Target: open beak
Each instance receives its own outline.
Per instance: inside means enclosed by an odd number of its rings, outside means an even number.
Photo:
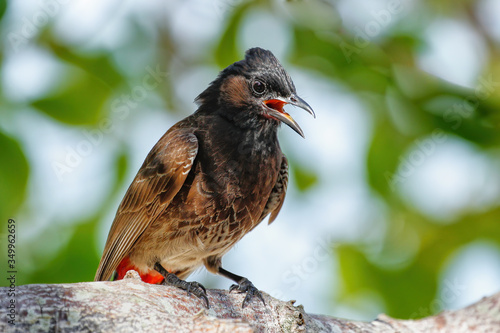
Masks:
[[[290,115],[283,110],[284,105],[289,104],[299,107],[303,109],[309,113],[315,118],[315,114],[312,108],[302,99],[293,93],[291,96],[285,99],[281,97],[264,101],[267,111],[269,116],[281,121],[287,125],[295,131],[304,138],[305,138],[303,131],[300,127]]]

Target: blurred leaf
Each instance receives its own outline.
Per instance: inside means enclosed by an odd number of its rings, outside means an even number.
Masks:
[[[448,83],[424,71],[417,68],[396,64],[392,66],[393,77],[396,83],[402,92],[408,97],[412,99],[416,99],[429,98],[443,93],[445,86],[449,86],[450,91],[452,86]],[[458,87],[454,90],[457,91]]]
[[[109,193],[110,194],[106,196],[106,200],[103,201],[100,207],[97,211],[98,216],[99,215],[98,219],[101,220],[105,217],[108,210],[115,202],[114,201],[118,195],[120,198],[124,195],[123,190],[123,186],[128,184],[131,180],[126,177],[129,166],[129,158],[130,160],[129,152],[124,149],[119,152],[115,158],[114,175],[113,185],[110,188]]]
[[[74,125],[87,124],[95,124],[100,118],[103,107],[111,92],[109,88],[102,81],[87,73],[83,72],[71,71],[76,75],[72,75],[71,79],[67,80],[65,85],[57,89],[51,93],[31,103],[32,106],[61,122]]]
[[[467,215],[454,224],[442,225],[426,221],[420,216],[410,214],[410,219],[420,240],[420,247],[415,257],[400,265],[393,267],[387,266],[388,259],[387,253],[383,251],[378,253],[363,251],[363,247],[359,245],[343,245],[338,248],[337,253],[339,257],[341,276],[343,282],[340,299],[344,300],[366,289],[370,289],[376,292],[383,298],[388,315],[400,318],[417,318],[431,315],[440,311],[445,304],[437,292],[443,265],[452,255],[462,247],[479,239],[492,241],[500,246],[500,224],[497,219],[500,214],[500,207],[489,212]],[[390,246],[394,249],[401,248],[401,244],[394,246],[389,244],[393,242],[400,243],[401,234],[392,231],[396,228],[394,221],[389,221],[388,234],[392,234],[387,239],[384,247]],[[448,292],[460,293],[460,290],[448,290]],[[445,281],[445,286],[451,281]]]
[[[341,25],[341,18],[335,6],[330,2],[318,0],[312,0],[308,1],[281,1],[277,3],[278,7],[277,12],[279,14],[285,13],[289,15],[291,22],[308,28],[314,30],[331,30],[338,29]]]
[[[410,136],[416,137],[418,135],[424,135],[431,131],[435,128],[431,116],[421,111],[418,105],[402,94],[399,90],[392,86],[388,86],[385,94],[387,109],[387,113],[391,120],[391,121],[400,133]]]
[[[353,41],[345,39],[345,37],[333,32],[314,31],[300,27],[294,27],[294,37],[295,41],[291,61],[296,64],[316,71],[322,75],[326,75],[336,80],[341,80],[355,89],[372,91],[382,93],[387,85],[390,72],[389,67],[390,63],[387,57],[376,44],[370,43],[363,47],[356,47]],[[309,51],[314,49],[314,53]]]
[[[215,60],[217,64],[221,69],[236,61],[241,59],[241,55],[238,49],[237,40],[239,28],[242,22],[243,17],[248,8],[254,4],[250,1],[246,1],[244,4],[236,8],[231,16],[228,24],[224,31],[216,48],[215,53]]]
[[[411,265],[405,268],[392,270],[380,267],[370,262],[362,252],[355,246],[347,246],[342,246],[337,248],[341,273],[341,277],[343,282],[341,300],[348,298],[366,289],[370,289],[378,293],[383,297],[388,315],[398,318],[418,317],[418,313],[414,312],[420,307],[424,307],[431,303],[435,295],[437,288],[437,276],[433,275],[433,271],[424,270],[416,265]]]
[[[347,76],[344,82],[348,84],[351,88],[359,92],[366,91],[382,94],[384,94],[388,86],[389,82],[388,76],[382,72],[379,68],[375,67],[372,68],[359,66],[354,66],[349,72],[348,78]]]
[[[97,266],[100,258],[95,251],[95,230],[97,223],[97,219],[93,218],[82,223],[78,224],[74,230],[73,235],[65,246],[59,250],[57,256],[44,266],[38,266],[36,270],[27,276],[23,276],[22,284],[37,283],[68,283],[89,281],[93,281]],[[46,232],[43,238],[43,242],[50,242],[50,238],[57,236],[52,232]]]
[[[443,99],[438,102],[441,103],[441,108],[444,112],[443,116],[435,116],[435,123],[436,127],[459,136],[477,144],[486,147],[497,146],[500,142],[500,132],[497,127],[494,127],[486,121],[487,117],[494,120],[493,112],[488,109],[484,102],[479,102],[475,107],[474,102],[471,103],[464,99]]]
[[[119,184],[123,182],[125,178],[129,165],[129,161],[128,159],[129,157],[126,151],[123,151],[118,157],[116,161],[116,167],[117,183]]]
[[[294,27],[294,44],[293,51],[291,55],[291,61],[297,65],[314,70],[325,75],[333,77],[338,77],[338,63],[346,64],[346,60],[345,56],[337,45],[343,41],[337,35],[328,33],[320,34],[308,29],[301,27]],[[313,50],[316,52],[308,52],[308,50]]]
[[[0,20],[2,19],[7,9],[7,1],[5,0],[0,0]]]
[[[46,29],[40,37],[40,42],[44,43],[58,58],[67,62],[79,68],[93,76],[95,80],[102,80],[100,86],[107,85],[109,90],[115,88],[120,84],[123,83],[124,78],[116,68],[110,54],[103,53],[91,54],[84,54],[69,46],[58,42],[51,33],[51,29]]]
[[[367,159],[367,165],[368,181],[371,187],[380,194],[387,198],[395,196],[395,184],[397,184],[397,176],[396,172],[400,161],[400,157],[412,141],[411,138],[404,136],[394,128],[387,118],[377,124],[369,149]]]
[[[399,31],[396,26],[394,31],[389,31],[389,35],[381,42],[381,46],[385,54],[389,57],[392,64],[399,66],[411,67],[413,70],[416,66],[417,62],[415,51],[419,49],[425,45],[425,42],[419,34],[409,34],[405,31]]]
[[[29,167],[28,162],[18,142],[1,132],[0,133],[0,156],[4,157],[0,165],[0,215],[1,221],[5,221],[9,218],[13,218],[15,213],[23,201],[26,195],[27,185],[29,173]]]
[[[293,163],[293,175],[295,184],[301,192],[305,192],[313,186],[318,183],[318,177],[316,173],[303,167],[296,163]]]

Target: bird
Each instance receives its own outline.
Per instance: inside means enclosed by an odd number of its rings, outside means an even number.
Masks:
[[[235,274],[222,267],[222,258],[241,238],[269,216],[269,225],[275,220],[284,202],[288,181],[288,162],[280,147],[277,134],[280,124],[284,123],[304,138],[304,134],[298,123],[282,108],[288,104],[301,108],[315,117],[315,113],[309,104],[298,96],[292,79],[271,51],[256,47],[247,50],[243,59],[226,67],[195,100],[198,107],[196,111],[171,127],[152,148],[120,203],[109,233],[94,281],[121,280],[129,270],[137,270],[143,282],[177,287],[197,296],[208,309],[209,303],[205,287],[197,282],[184,280],[193,272],[204,265],[209,272],[223,276],[235,282],[229,289],[245,293],[242,308],[256,298],[265,303],[261,293],[249,279]]]

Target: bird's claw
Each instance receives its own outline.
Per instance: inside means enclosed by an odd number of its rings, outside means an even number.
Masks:
[[[189,282],[180,279],[174,274],[168,273],[164,280],[161,284],[174,286],[187,291],[188,295],[192,294],[203,300],[207,309],[210,307],[209,302],[206,291],[206,288],[201,284],[195,281]]]
[[[266,304],[264,299],[261,293],[248,279],[245,278],[238,283],[240,284],[233,284],[229,289],[230,293],[234,290],[236,290],[240,293],[246,293],[246,295],[242,303],[242,308],[246,308],[245,307],[251,300],[254,296],[256,296],[261,300],[265,307]]]
[[[199,298],[204,300],[206,307],[206,308],[210,308],[209,303],[206,292],[206,288],[201,284],[195,281],[191,282],[186,282],[187,285],[185,290],[186,290],[188,295],[192,294],[191,293]]]

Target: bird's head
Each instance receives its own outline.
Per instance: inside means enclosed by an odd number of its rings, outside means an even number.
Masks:
[[[271,52],[260,48],[252,48],[247,51],[245,59],[232,64],[222,71],[206,90],[199,95],[196,100],[200,105],[200,109],[211,109],[236,122],[246,126],[259,126],[263,123],[270,123],[277,126],[281,122],[285,123],[299,134],[304,137],[302,130],[292,117],[282,109],[288,104],[300,107],[315,116],[311,107],[297,95],[295,87],[289,75]]]

